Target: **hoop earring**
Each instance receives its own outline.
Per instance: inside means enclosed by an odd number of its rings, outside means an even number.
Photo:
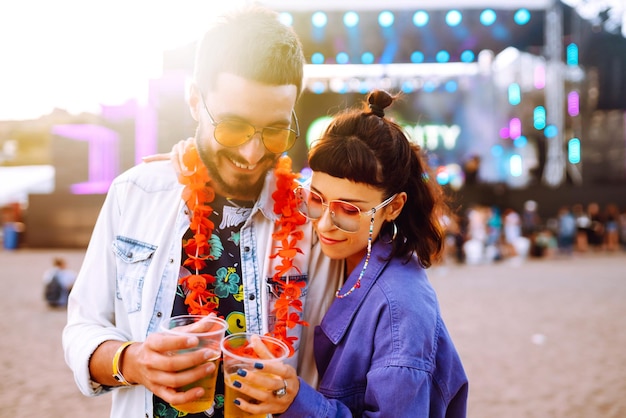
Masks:
[[[396,239],[398,232],[397,224],[396,226],[395,220],[392,221],[393,231],[392,236],[390,240],[387,242],[386,243],[388,244],[393,242]]]

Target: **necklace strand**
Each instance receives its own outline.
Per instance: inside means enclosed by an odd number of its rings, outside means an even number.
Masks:
[[[371,254],[372,241],[375,210],[372,214],[371,222],[370,222],[368,242],[367,249],[367,255],[362,269],[355,284],[346,292],[340,295],[341,286],[336,292],[336,297],[340,299],[344,298],[350,295],[356,289],[360,288],[362,278],[368,266]]]
[[[274,202],[274,213],[278,215],[272,237],[277,244],[276,251],[269,256],[270,259],[278,259],[272,279],[281,291],[271,311],[276,319],[273,330],[267,334],[283,341],[290,349],[290,355],[295,352],[294,346],[298,337],[288,336],[287,331],[299,325],[309,326],[301,317],[302,305],[300,298],[305,282],[289,280],[289,273],[293,270],[302,275],[300,268],[294,263],[297,253],[304,253],[297,245],[305,236],[300,227],[306,223],[306,218],[295,209],[297,205],[293,191],[297,184],[298,174],[293,173],[291,159],[286,155],[279,158],[275,167],[276,189],[272,195]],[[183,157],[184,164],[191,170],[179,174],[179,182],[185,186],[182,193],[182,197],[191,212],[190,228],[194,236],[182,244],[188,257],[183,264],[194,272],[180,279],[179,283],[189,289],[184,300],[190,314],[208,315],[217,311],[219,300],[210,287],[216,280],[213,275],[199,273],[208,263],[216,258],[211,252],[211,241],[214,225],[209,218],[213,210],[210,204],[214,199],[215,195],[207,169],[201,161],[195,147],[190,147]]]

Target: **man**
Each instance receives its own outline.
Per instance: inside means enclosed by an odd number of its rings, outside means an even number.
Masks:
[[[309,333],[325,312],[337,283],[328,282],[327,277],[340,278],[338,267],[312,249],[312,233],[309,224],[298,225],[293,240],[277,241],[275,234],[282,218],[273,211],[282,203],[275,197],[290,190],[278,180],[274,168],[280,155],[294,144],[299,129],[293,108],[301,91],[304,59],[301,46],[293,30],[281,24],[273,12],[253,6],[224,17],[208,31],[198,48],[188,105],[197,125],[192,152],[184,154],[185,161],[201,160],[192,172],[178,176],[167,161],[138,165],[117,178],[110,188],[69,301],[68,322],[62,336],[66,359],[82,392],[90,397],[113,390],[111,417],[177,416],[170,404],[182,404],[202,396],[203,389],[176,390],[214,371],[202,349],[183,356],[169,356],[169,352],[194,347],[198,341],[165,337],[157,330],[171,316],[188,313],[214,313],[228,320],[230,333],[244,330],[257,333],[276,332],[281,319],[274,303],[280,296],[280,279],[302,290],[305,319],[311,325],[300,335],[300,325],[288,331],[294,354],[291,359],[310,371],[314,368]],[[218,388],[214,410],[196,416],[221,416],[222,391]],[[201,286],[190,278],[205,280]],[[314,372],[308,375],[314,384]]]
[[[76,279],[76,273],[72,270],[68,268],[66,260],[61,257],[55,257],[53,261],[53,267],[52,267],[44,272],[43,280],[44,284],[44,298],[50,307],[66,307],[69,293]]]

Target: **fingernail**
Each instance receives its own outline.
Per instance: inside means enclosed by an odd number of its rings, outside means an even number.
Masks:
[[[237,372],[238,375],[244,377],[247,375],[247,371],[244,369],[239,369]]]
[[[242,384],[238,381],[234,380],[236,381],[233,381],[233,386],[237,388],[241,388]]]
[[[254,368],[259,369],[263,369],[263,364],[261,363],[255,363],[254,366]]]
[[[235,403],[233,404],[240,405],[240,401],[237,399],[236,398],[233,402]]]

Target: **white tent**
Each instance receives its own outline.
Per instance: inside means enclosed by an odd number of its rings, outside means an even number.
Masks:
[[[0,207],[12,203],[23,203],[27,202],[29,193],[51,193],[54,189],[54,182],[55,174],[54,167],[49,165],[42,165],[38,166],[30,166],[0,167]]]

